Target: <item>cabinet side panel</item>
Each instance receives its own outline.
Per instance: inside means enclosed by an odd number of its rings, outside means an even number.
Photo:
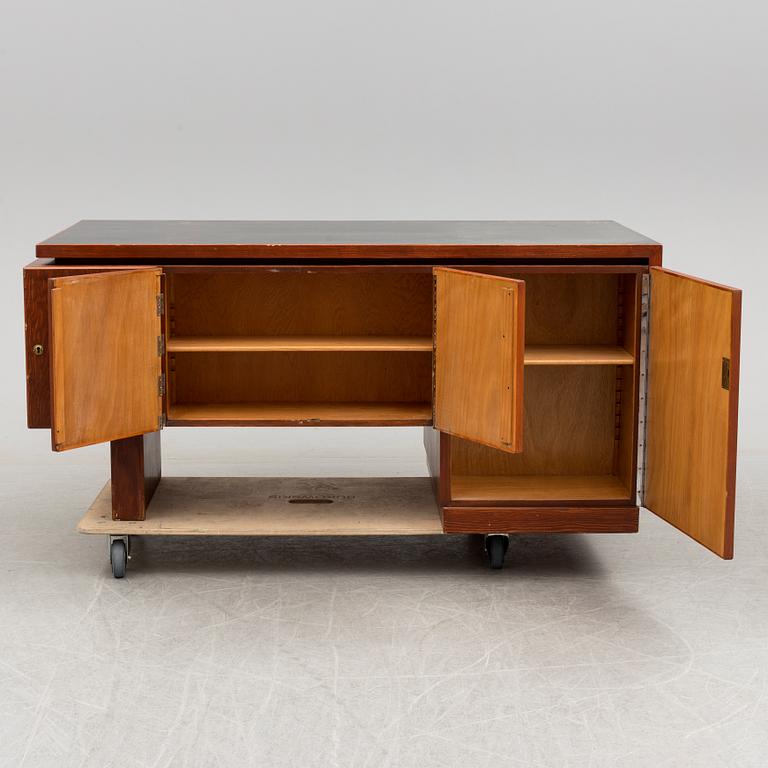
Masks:
[[[47,428],[51,427],[48,310],[47,283],[48,272],[42,270],[27,268],[23,274],[25,326],[26,385],[27,401],[27,424],[29,428]],[[34,353],[36,346],[41,354]]]
[[[427,456],[427,463],[435,492],[439,503],[444,504],[448,502],[450,493],[450,453],[451,437],[427,425],[424,429],[424,444]]]

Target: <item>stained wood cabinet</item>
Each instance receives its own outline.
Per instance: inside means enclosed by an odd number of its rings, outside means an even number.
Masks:
[[[24,269],[29,427],[50,428],[54,451],[111,441],[112,480],[109,518],[86,530],[153,533],[151,499],[160,482],[159,430],[166,426],[421,426],[434,486],[434,518],[426,523],[423,500],[414,503],[413,533],[633,532],[638,526],[638,493],[647,507],[722,557],[732,557],[739,357],[740,291],[662,269],[659,244],[612,222],[85,222],[38,245],[37,260]],[[349,520],[332,522],[341,506],[321,495],[307,499],[302,526],[332,532],[349,529]],[[267,504],[271,522],[239,521],[239,532],[269,533],[288,512]],[[387,514],[376,504],[367,514],[375,532],[387,532]]]

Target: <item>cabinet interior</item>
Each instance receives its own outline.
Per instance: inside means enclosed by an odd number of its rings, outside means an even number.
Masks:
[[[432,359],[433,281],[431,272],[317,268],[238,270],[225,271],[183,270],[167,272],[167,416],[172,424],[312,424],[427,425],[432,421]],[[505,275],[524,280],[526,304],[523,453],[510,454],[457,438],[451,439],[451,497],[458,501],[629,499],[633,487],[636,416],[639,278],[634,274],[578,273],[573,274],[509,273]]]
[[[638,373],[634,364],[639,355],[639,276],[633,274],[521,275],[526,283],[526,362],[523,392],[523,452],[514,455],[455,437],[451,438],[450,463],[450,491],[453,501],[505,502],[548,501],[629,500],[634,488]],[[572,356],[570,364],[530,365],[529,351],[561,349]]]
[[[168,419],[176,423],[221,423],[425,425],[431,423],[432,327],[432,276],[427,272],[393,272],[389,270],[328,270],[314,269],[211,272],[173,272],[168,275],[169,304],[167,338],[169,380]]]

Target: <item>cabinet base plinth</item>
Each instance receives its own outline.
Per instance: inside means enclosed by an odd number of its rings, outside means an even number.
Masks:
[[[447,507],[442,508],[443,528],[445,533],[629,533],[638,532],[639,507],[620,507]]]
[[[113,520],[128,521],[139,521],[145,519],[145,512],[161,479],[161,453],[160,432],[158,431],[111,442],[110,452],[111,458],[111,515]]]

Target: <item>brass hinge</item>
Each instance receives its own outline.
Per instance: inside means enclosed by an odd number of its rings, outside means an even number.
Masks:
[[[723,357],[722,359],[721,380],[722,389],[729,390],[730,386],[730,359]]]
[[[159,395],[161,396],[165,395],[166,389],[166,377],[164,373],[161,373],[158,379],[158,387]]]
[[[159,293],[156,297],[156,314],[161,317],[164,313],[164,293]]]
[[[157,350],[158,356],[162,357],[165,353],[165,339],[164,335],[159,335],[157,338]]]
[[[158,430],[162,430],[166,424],[166,418],[165,414],[161,413],[158,418]]]

